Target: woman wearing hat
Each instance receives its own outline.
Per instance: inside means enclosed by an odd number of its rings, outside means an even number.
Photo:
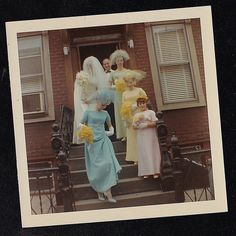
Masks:
[[[121,112],[122,116],[125,121],[127,129],[126,128],[127,138],[127,139],[126,161],[133,161],[135,165],[136,164],[138,163],[138,159],[136,130],[133,128],[132,123],[133,117],[138,110],[137,109],[136,101],[138,97],[142,96],[146,96],[146,92],[141,88],[140,87],[136,87],[136,82],[140,80],[145,76],[144,72],[140,72],[132,70],[127,70],[125,74],[124,75],[124,79],[126,86],[126,90],[122,95],[122,103]]]
[[[93,96],[96,100],[96,106],[95,110],[86,110],[80,124],[88,125],[86,126],[93,130],[92,131],[93,135],[92,142],[85,141],[85,160],[87,175],[90,183],[93,189],[97,192],[99,200],[106,200],[106,199],[110,202],[116,202],[111,193],[111,187],[116,185],[118,181],[118,173],[120,172],[121,168],[116,158],[113,147],[112,143],[108,137],[114,134],[114,129],[112,126],[110,117],[107,111],[103,110],[113,100],[111,91],[105,89],[98,92]],[[106,121],[109,131],[105,131],[104,125]]]
[[[128,60],[129,60],[129,56],[127,52],[124,50],[116,50],[111,54],[110,59],[112,65],[116,65],[117,69],[111,72],[110,77],[110,82],[112,86],[113,89],[115,89],[115,93],[114,108],[115,114],[116,134],[116,138],[118,139],[122,139],[122,141],[126,141],[126,129],[120,115],[120,110],[122,102],[122,93],[124,92],[125,88],[125,84],[123,80],[124,76],[124,74],[127,70],[124,66],[124,62]]]

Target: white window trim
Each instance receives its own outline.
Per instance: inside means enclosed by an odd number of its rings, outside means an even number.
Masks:
[[[178,21],[174,22],[178,24],[184,22],[186,30],[186,34],[188,38],[187,42],[189,43],[190,57],[191,57],[190,64],[192,71],[194,75],[195,89],[196,89],[197,99],[193,101],[175,102],[177,103],[164,104],[163,101],[160,83],[160,80],[155,52],[152,30],[152,25],[164,25],[168,22],[163,22],[158,24],[145,24],[145,30],[147,41],[148,50],[151,70],[152,77],[157,106],[159,110],[170,110],[188,108],[206,106],[205,96],[203,92],[202,84],[198,64],[196,51],[191,24],[191,20],[182,21]],[[167,24],[174,24],[171,21]]]
[[[44,85],[45,89],[46,113],[41,117],[37,117],[33,118],[33,113],[31,118],[29,114],[29,118],[24,118],[24,122],[25,124],[32,123],[51,121],[55,120],[55,113],[53,95],[52,83],[51,68],[50,57],[49,42],[49,38],[47,30],[42,32],[33,32],[33,33],[18,35],[24,37],[41,34],[42,36],[42,41],[44,50],[43,57],[44,61],[43,68],[45,72],[46,77],[45,75]]]

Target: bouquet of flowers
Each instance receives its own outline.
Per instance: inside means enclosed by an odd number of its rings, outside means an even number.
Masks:
[[[125,89],[125,81],[122,79],[116,79],[115,81],[115,85],[116,91],[121,92],[123,92]]]
[[[124,102],[121,107],[121,112],[120,110],[121,116],[124,120],[128,120],[132,119],[132,104],[129,102]]]
[[[81,140],[85,140],[86,141],[90,144],[94,143],[93,142],[93,137],[94,137],[92,128],[91,128],[86,125],[82,125],[78,132],[78,136]]]
[[[83,71],[81,71],[76,74],[76,79],[78,79],[78,83],[81,88],[81,99],[86,99],[87,92],[88,82],[89,75],[85,72]]]
[[[140,124],[144,122],[144,114],[139,114],[141,115],[136,115],[133,120],[133,122],[134,126],[138,127]]]

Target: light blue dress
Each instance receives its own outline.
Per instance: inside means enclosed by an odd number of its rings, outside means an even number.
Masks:
[[[102,193],[108,190],[113,186],[117,184],[118,178],[118,173],[120,172],[121,168],[116,158],[114,151],[113,146],[110,140],[106,135],[104,126],[105,122],[110,122],[110,117],[107,111],[101,110],[103,111],[96,111],[86,110],[81,123],[85,123],[86,124],[93,129],[94,135],[94,139],[92,144],[85,143],[85,160],[86,168],[88,179],[92,187],[96,192],[100,192]]]

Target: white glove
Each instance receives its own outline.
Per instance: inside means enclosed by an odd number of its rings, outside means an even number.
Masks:
[[[139,129],[143,129],[148,127],[148,124],[146,123],[141,123],[138,127]]]
[[[111,126],[109,129],[109,131],[105,131],[106,135],[108,136],[112,136],[114,133],[114,128]]]
[[[116,88],[117,87],[113,84],[110,86],[112,87],[110,88],[115,90]]]
[[[132,104],[131,107],[132,112],[133,112],[137,109],[137,105],[136,104]]]
[[[84,125],[85,124],[79,123],[78,125],[78,129],[82,128]]]

